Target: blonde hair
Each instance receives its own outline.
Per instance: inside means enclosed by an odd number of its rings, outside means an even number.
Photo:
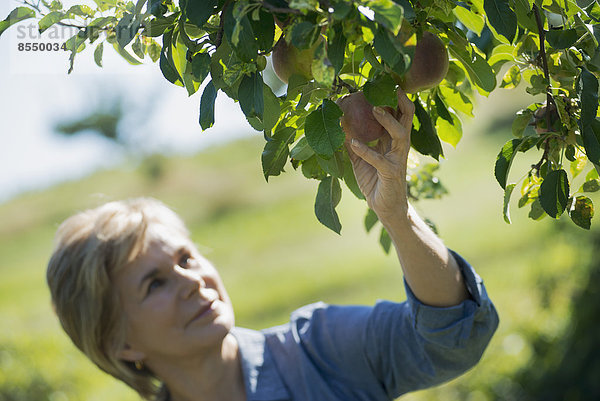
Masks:
[[[138,198],[129,200],[110,202],[96,208],[78,213],[64,221],[58,229],[55,238],[55,248],[48,264],[47,279],[55,311],[63,328],[77,347],[102,370],[123,381],[146,399],[166,399],[167,390],[148,369],[137,370],[133,363],[119,359],[118,354],[125,344],[125,326],[118,296],[111,282],[111,276],[121,268],[135,259],[146,248],[146,232],[152,224],[164,225],[188,235],[187,229],[177,214],[159,201],[149,198]]]

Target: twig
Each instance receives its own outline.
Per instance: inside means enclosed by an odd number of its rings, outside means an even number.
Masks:
[[[336,77],[336,81],[335,81],[334,85],[339,88],[340,87],[344,87],[348,89],[350,93],[353,93],[357,91],[356,88],[355,88],[349,84],[338,77]]]
[[[542,60],[542,66],[545,78],[550,86],[550,79],[548,66],[545,48],[545,31],[542,23],[538,6],[535,3],[532,8],[534,12],[538,29],[540,44],[540,56]],[[546,117],[548,129],[550,129],[551,125],[551,121],[550,104],[555,104],[550,90],[548,85],[546,96],[547,94],[546,109]]]
[[[544,152],[542,156],[542,157],[537,164],[531,166],[533,170],[534,169],[535,169],[538,175],[542,165],[547,158],[549,153],[550,144],[549,143],[549,138],[544,139]]]
[[[225,11],[231,0],[227,0],[223,6],[221,13],[218,31],[217,30],[217,34],[214,45],[216,49],[217,48],[221,45],[223,37],[224,31],[224,27]]]

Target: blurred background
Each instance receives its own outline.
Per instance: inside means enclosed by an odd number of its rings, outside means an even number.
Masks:
[[[52,237],[59,223],[73,213],[111,200],[148,195],[162,200],[182,215],[201,251],[219,268],[235,307],[237,325],[258,329],[285,322],[291,311],[309,302],[373,304],[377,299],[404,300],[402,275],[395,255],[382,252],[376,230],[366,233],[363,223],[367,205],[345,190],[338,212],[343,226],[341,237],[321,225],[314,216],[313,207],[318,182],[308,180],[288,165],[286,174],[264,181],[259,157],[265,140],[246,123],[239,107],[220,94],[217,102],[215,127],[202,133],[197,121],[200,92],[189,98],[185,90],[167,83],[154,63],[131,66],[106,48],[103,69],[96,66],[88,49],[76,57],[74,73],[67,75],[68,57],[65,53],[25,53],[17,51],[17,43],[52,40],[36,37],[36,31],[10,29],[0,40],[0,306],[0,401],[137,400],[135,393],[98,370],[69,342],[52,312],[45,283],[45,267],[52,248]],[[446,385],[400,397],[406,401],[443,400],[599,400],[600,354],[599,348],[600,260],[596,255],[600,234],[593,221],[591,232],[580,229],[565,219],[533,221],[513,203],[511,226],[502,219],[503,192],[493,177],[494,160],[503,143],[510,138],[513,113],[533,101],[520,89],[498,91],[477,103],[474,119],[463,119],[464,135],[456,150],[445,145],[439,176],[450,193],[441,200],[421,201],[415,205],[422,215],[435,223],[446,245],[462,254],[480,273],[501,316],[501,325],[478,367]],[[513,180],[524,174],[539,155],[532,160],[517,160]],[[0,3],[0,16],[5,16],[18,4],[13,1]]]

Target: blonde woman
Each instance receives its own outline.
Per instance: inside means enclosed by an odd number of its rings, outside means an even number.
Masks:
[[[466,261],[446,248],[409,205],[406,194],[406,166],[414,108],[408,97],[399,92],[399,119],[376,108],[372,113],[391,135],[376,150],[354,140],[347,145],[360,188],[392,238],[404,275],[407,300],[401,303],[381,301],[372,306],[340,306],[318,303],[304,306],[292,313],[288,323],[260,331],[235,327],[233,307],[215,267],[197,251],[179,217],[159,201],[144,198],[109,203],[70,217],[58,229],[55,249],[48,266],[47,278],[56,312],[69,338],[101,369],[129,385],[145,399],[180,401],[223,401],[262,400],[317,401],[392,400],[408,392],[437,385],[458,376],[476,364],[480,359],[499,322],[482,282]]]

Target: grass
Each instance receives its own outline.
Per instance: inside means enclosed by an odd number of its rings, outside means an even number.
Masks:
[[[0,206],[0,313],[4,320],[0,333],[0,371],[0,401],[7,387],[31,388],[32,393],[23,399],[46,399],[33,396],[36,384],[40,394],[53,392],[52,400],[136,400],[137,396],[118,382],[98,371],[68,342],[51,311],[45,281],[45,266],[52,247],[52,236],[58,224],[72,213],[110,200],[138,196],[155,196],[174,208],[187,223],[201,251],[218,267],[233,299],[238,325],[257,329],[285,322],[291,311],[304,304],[316,301],[371,304],[381,298],[400,300],[404,298],[401,271],[394,254],[385,255],[378,246],[378,232],[366,233],[362,225],[367,206],[345,190],[338,210],[343,226],[341,237],[325,228],[314,218],[313,205],[317,185],[289,167],[287,173],[266,182],[262,176],[259,157],[264,141],[259,136],[208,150],[193,157],[166,158],[157,156],[112,170],[98,172],[83,180],[66,183],[41,192],[27,194]],[[512,372],[525,363],[530,352],[529,333],[541,333],[556,337],[567,322],[570,293],[579,286],[583,273],[581,265],[589,255],[580,229],[557,230],[560,224],[548,218],[537,223],[527,219],[526,212],[512,206],[513,224],[508,226],[502,219],[502,192],[493,177],[493,161],[503,142],[511,136],[505,129],[488,136],[493,121],[476,120],[465,126],[465,135],[457,151],[447,148],[440,176],[451,192],[443,201],[420,201],[417,206],[421,214],[435,221],[446,244],[468,258],[483,278],[501,316],[501,326],[478,367],[450,384],[401,397],[409,401],[459,399],[466,390],[472,400],[490,399],[485,387],[509,379]],[[525,160],[514,168],[522,170],[531,161]],[[485,120],[485,109],[478,115]]]

